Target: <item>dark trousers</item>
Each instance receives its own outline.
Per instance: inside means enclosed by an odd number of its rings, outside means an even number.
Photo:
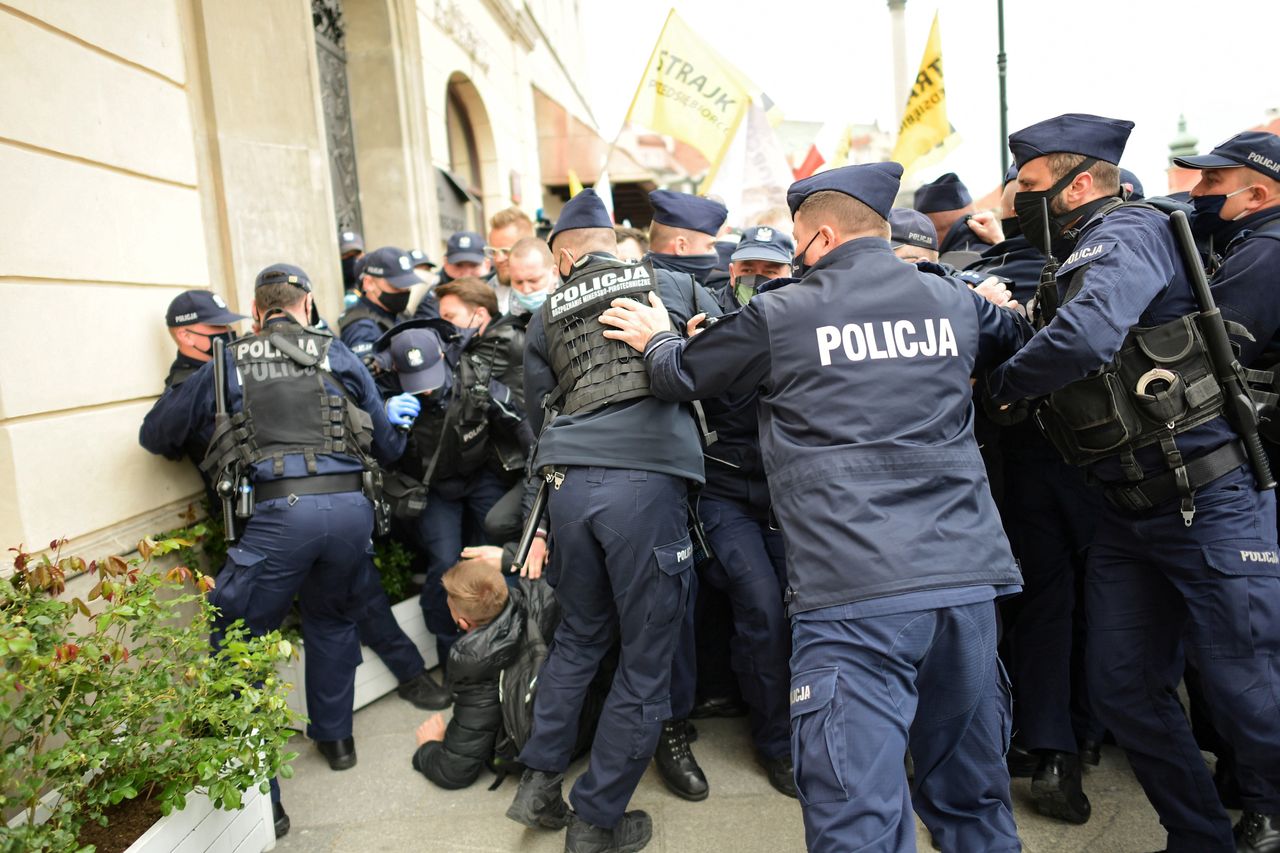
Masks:
[[[401,683],[411,680],[423,671],[425,663],[417,647],[396,622],[388,599],[382,586],[371,556],[369,564],[363,575],[364,580],[355,597],[362,608],[357,624],[360,642],[372,649]]]
[[[429,492],[427,507],[417,521],[417,537],[426,559],[426,578],[420,598],[426,626],[436,638],[438,655],[442,666],[446,665],[449,650],[460,633],[448,609],[446,594],[441,583],[442,574],[458,562],[463,547],[484,542],[483,525],[486,516],[507,490],[496,475],[486,470],[481,470],[470,476],[465,484],[445,494],[433,487]]]
[[[1010,700],[1006,678],[996,656],[996,616],[993,601],[865,618],[839,618],[839,606],[794,617],[790,704],[792,751],[810,853],[897,853],[916,849],[913,807],[944,851],[1014,851],[1021,850],[1013,818],[1005,757],[1011,725]],[[909,790],[903,760],[909,745],[915,768],[914,790]]]
[[[693,573],[692,545],[687,528],[686,484],[682,479],[652,472],[592,467],[570,467],[560,488],[552,491],[549,502],[552,539],[555,543],[547,579],[554,587],[562,615],[540,675],[531,736],[519,758],[526,766],[548,772],[564,772],[573,753],[584,698],[600,664],[616,638],[620,640],[620,660],[592,743],[588,769],[575,783],[568,800],[583,820],[602,827],[613,827],[621,817],[655,749],[663,721],[671,717],[671,665],[679,626],[688,604]]]
[[[1101,496],[1085,482],[1082,472],[1049,455],[1048,447],[1043,454],[1006,454],[1004,468],[1006,501],[1001,512],[1010,543],[1023,571],[1023,592],[1003,604],[1007,661],[1013,686],[1015,728],[1019,745],[1027,749],[1076,753],[1079,740],[1100,735],[1092,725],[1086,694],[1075,675],[1077,610],[1084,609],[1075,594],[1084,574],[1085,557],[1100,510]]]
[[[1088,563],[1089,677],[1094,702],[1104,722],[1127,753],[1134,772],[1168,832],[1169,851],[1234,851],[1231,821],[1221,803],[1175,691],[1184,669],[1184,653],[1195,660],[1217,731],[1234,747],[1246,807],[1268,814],[1280,813],[1280,618],[1280,566],[1276,562],[1275,498],[1272,492],[1257,492],[1246,469],[1239,469],[1197,492],[1193,525],[1185,527],[1176,502],[1139,517],[1105,509]]]
[[[305,648],[308,737],[319,740],[336,740],[351,736],[355,667],[362,661],[355,617],[361,609],[355,597],[367,582],[373,515],[372,506],[362,494],[356,493],[298,496],[291,506],[288,498],[259,502],[238,543],[228,550],[228,559],[209,598],[221,611],[219,626],[241,618],[255,636],[279,628],[295,596],[299,599]]]
[[[751,732],[758,754],[771,759],[788,754],[790,747],[787,689],[789,684],[790,628],[782,601],[785,582],[785,559],[782,535],[735,503],[703,496],[698,499],[697,509],[715,558],[701,569],[704,582],[727,593],[732,610],[734,632],[731,642],[730,662],[750,712]]]

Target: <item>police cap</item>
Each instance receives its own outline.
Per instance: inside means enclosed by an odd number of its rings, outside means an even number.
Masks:
[[[426,267],[430,269],[435,269],[438,265],[431,261],[425,251],[418,249],[413,249],[408,252],[412,264],[415,268],[420,267]]]
[[[795,248],[794,241],[788,233],[766,226],[747,228],[731,257],[732,262],[759,260],[775,263],[792,264]]]
[[[340,248],[340,253],[344,255],[354,251],[364,252],[364,244],[363,239],[360,233],[353,230],[345,230],[340,232],[339,236]]]
[[[1274,180],[1280,181],[1280,137],[1273,133],[1258,131],[1245,131],[1218,145],[1207,155],[1174,158],[1174,164],[1183,168],[1200,169],[1214,169],[1244,166],[1255,170]]]
[[[728,212],[726,206],[718,201],[685,193],[667,190],[656,190],[649,193],[649,199],[654,210],[653,221],[670,227],[691,230],[710,235],[715,236],[726,220]]]
[[[446,371],[442,345],[436,332],[426,328],[410,328],[392,335],[389,348],[392,363],[403,391],[412,395],[437,389],[444,383]]]
[[[603,202],[592,188],[585,188],[572,197],[565,205],[548,237],[548,243],[552,243],[558,234],[570,230],[602,228],[613,229],[613,223]]]
[[[906,208],[893,208],[888,218],[891,233],[890,239],[893,246],[908,245],[936,251],[938,246],[936,229],[930,219],[919,211]]]
[[[1130,200],[1138,200],[1144,198],[1144,189],[1142,184],[1134,172],[1124,168],[1120,168],[1119,171],[1120,176],[1119,180],[1121,184],[1129,184],[1132,188]]]
[[[399,248],[389,246],[380,248],[363,257],[362,275],[368,275],[386,280],[392,286],[399,289],[407,288],[422,281],[414,271],[414,262],[408,253]]]
[[[1134,123],[1129,121],[1078,113],[1068,113],[1033,124],[1010,135],[1009,146],[1019,170],[1031,160],[1053,153],[1072,153],[1118,165]]]
[[[478,232],[462,231],[453,234],[447,239],[445,258],[446,263],[483,263],[486,259],[483,251],[484,239]]]
[[[914,198],[914,208],[921,213],[936,213],[961,209],[972,203],[972,197],[967,188],[955,173],[946,173],[930,183],[925,184],[917,189]]]
[[[312,286],[308,275],[300,267],[283,263],[278,263],[269,266],[260,271],[255,280],[255,288],[276,284],[289,284],[305,292],[311,292]]]
[[[876,163],[845,166],[816,174],[792,184],[788,190],[787,201],[793,217],[806,198],[818,192],[835,191],[851,196],[869,207],[883,218],[887,219],[900,186],[903,167],[898,162],[887,161]]]
[[[186,291],[175,297],[171,302],[166,313],[166,323],[168,327],[177,327],[198,324],[219,325],[232,325],[248,317],[230,311],[225,301],[218,295],[206,290],[196,289]]]
[[[1004,186],[1017,179],[1019,169],[1016,163],[1011,163],[1004,176],[1002,186]]]

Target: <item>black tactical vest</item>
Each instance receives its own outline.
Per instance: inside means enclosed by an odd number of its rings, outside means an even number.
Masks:
[[[490,448],[488,371],[483,363],[464,354],[453,376],[449,402],[443,413],[424,414],[416,419],[411,429],[404,459],[410,473],[428,485],[444,479],[469,475],[480,469],[488,457]]]
[[[630,263],[611,258],[606,260],[595,257],[590,265],[576,272],[548,298],[541,309],[551,365],[559,385],[556,394],[562,398],[560,410],[564,415],[592,411],[609,404],[650,395],[649,382],[642,355],[622,342],[605,338],[598,317],[616,297],[627,297],[647,304],[649,293],[656,291],[655,273],[651,262]]]
[[[309,474],[317,473],[315,461],[317,454],[346,454],[369,465],[373,420],[348,397],[340,380],[328,373],[328,349],[334,338],[330,333],[301,326],[293,322],[274,322],[259,334],[236,340],[230,347],[243,397],[242,408],[229,420],[229,430],[212,438],[209,452],[219,470],[236,463],[250,465],[270,459],[276,476],[283,476],[285,454],[302,454]],[[323,380],[327,376],[340,393],[334,394]],[[212,468],[208,457],[203,467]]]
[[[339,334],[347,328],[355,320],[367,318],[376,323],[382,332],[390,330],[395,324],[394,320],[389,320],[381,314],[376,312],[363,304],[357,303],[341,315],[338,320]]]

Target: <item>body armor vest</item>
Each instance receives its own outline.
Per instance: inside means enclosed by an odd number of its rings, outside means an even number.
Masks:
[[[426,485],[453,477],[466,476],[480,469],[488,457],[490,432],[488,416],[490,400],[487,371],[482,382],[473,362],[464,355],[454,375],[448,404],[442,414],[418,417],[412,426],[404,458],[414,476]]]
[[[595,262],[574,274],[548,298],[541,309],[551,365],[559,385],[554,395],[562,399],[560,411],[565,415],[592,411],[606,405],[651,395],[643,356],[622,342],[605,338],[598,317],[616,297],[627,297],[647,304],[648,294],[656,290],[656,277],[650,262],[629,263],[612,258],[605,260],[595,258]]]
[[[271,459],[275,476],[283,476],[285,454],[301,454],[305,458],[308,474],[316,474],[316,456],[320,454],[346,454],[371,466],[372,419],[350,398],[340,380],[329,373],[328,351],[333,339],[331,334],[291,323],[272,323],[260,334],[238,339],[230,346],[243,396],[242,409],[229,417],[228,428],[213,436],[203,469],[213,472],[238,464],[250,466]],[[324,381],[325,375],[340,393],[334,393]]]
[[[394,321],[390,320],[361,303],[357,303],[341,315],[338,320],[339,334],[343,331],[355,320],[367,318],[376,323],[381,331],[385,333],[395,325]]]

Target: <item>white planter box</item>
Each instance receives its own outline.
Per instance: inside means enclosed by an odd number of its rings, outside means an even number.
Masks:
[[[274,821],[270,796],[259,792],[256,787],[245,794],[242,808],[236,811],[226,811],[214,808],[212,803],[205,795],[194,792],[187,797],[185,808],[162,818],[127,849],[126,853],[259,853],[275,848]]]
[[[356,669],[353,709],[360,709],[397,688],[398,680],[371,648],[361,646],[362,662]],[[418,597],[414,596],[392,606],[391,611],[397,623],[419,650],[428,669],[435,667],[438,658],[434,636],[426,628]],[[289,707],[299,714],[306,715],[305,682],[305,643],[297,642],[298,657],[278,669],[280,676],[293,685],[287,700]]]

